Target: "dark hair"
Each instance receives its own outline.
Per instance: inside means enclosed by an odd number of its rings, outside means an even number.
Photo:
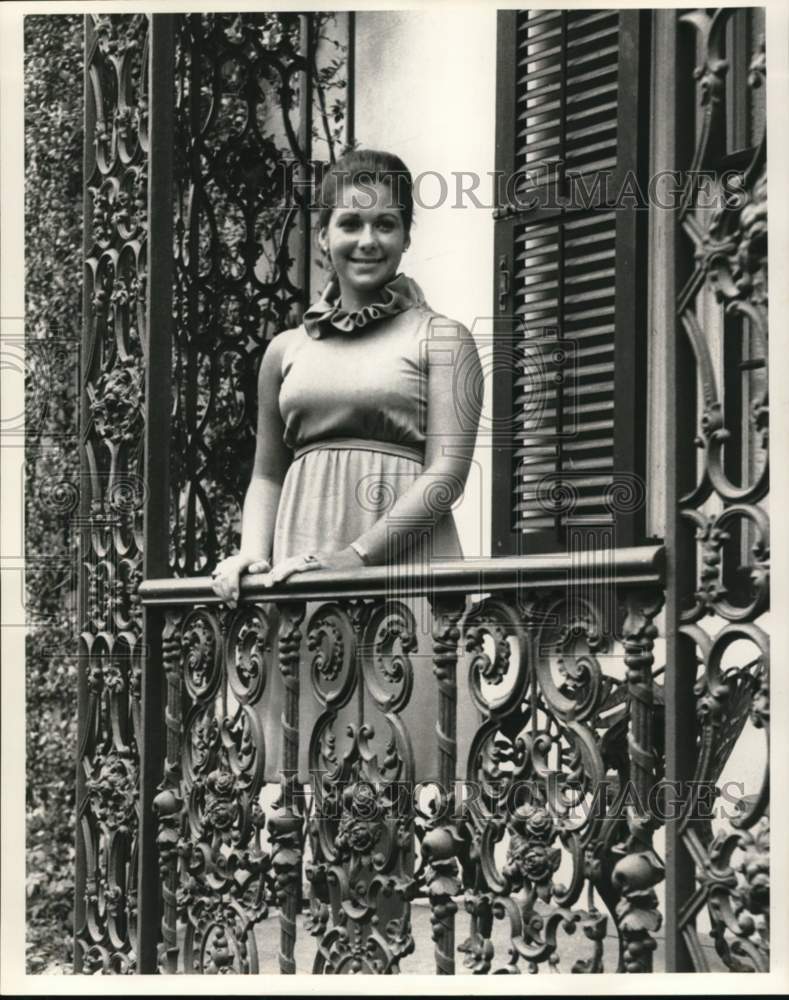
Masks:
[[[406,236],[410,234],[413,217],[413,178],[406,165],[398,156],[384,151],[368,149],[355,149],[346,153],[331,165],[323,176],[318,198],[319,212],[319,225],[322,229],[328,225],[332,212],[337,206],[342,187],[346,184],[366,185],[381,183],[389,186],[396,204],[400,210]]]

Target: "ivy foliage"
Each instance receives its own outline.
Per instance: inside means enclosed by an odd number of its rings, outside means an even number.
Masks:
[[[26,653],[26,823],[27,967],[29,972],[67,972],[71,969],[73,935],[76,724],[77,716],[76,517],[79,494],[79,466],[77,441],[78,369],[82,283],[82,99],[83,25],[81,15],[27,16],[25,20],[25,290],[26,422],[25,469],[26,607],[28,630]]]

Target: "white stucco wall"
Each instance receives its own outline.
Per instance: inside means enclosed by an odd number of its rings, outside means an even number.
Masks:
[[[493,294],[493,240],[492,197],[488,175],[494,169],[496,8],[448,8],[438,4],[433,10],[359,11],[356,18],[355,134],[360,146],[388,150],[402,157],[417,181],[417,203],[411,247],[403,259],[402,269],[419,282],[431,307],[463,323],[475,333],[485,367],[490,368],[490,322]],[[489,426],[490,390],[486,389],[480,433],[466,492],[455,514],[466,558],[490,555],[490,526],[491,462],[485,427]],[[477,195],[484,208],[476,208],[469,196],[457,198],[458,175],[465,170],[484,178]]]

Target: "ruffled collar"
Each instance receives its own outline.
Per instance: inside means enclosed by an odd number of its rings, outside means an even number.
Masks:
[[[354,332],[381,318],[396,315],[416,305],[426,305],[423,292],[415,281],[403,273],[400,273],[382,288],[380,299],[358,310],[345,311],[340,304],[340,289],[336,276],[332,277],[317,301],[304,312],[303,321],[306,332],[314,339],[319,339],[333,328],[345,332]]]

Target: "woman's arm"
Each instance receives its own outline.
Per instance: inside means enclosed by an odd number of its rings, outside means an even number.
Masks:
[[[279,407],[279,397],[282,380],[282,366],[284,339],[282,335],[273,340],[267,349],[260,367],[258,378],[258,412],[255,455],[251,480],[245,499],[242,521],[241,553],[257,559],[270,560],[273,546],[273,533],[282,485],[291,460],[291,453],[284,441],[284,424]]]
[[[284,441],[284,426],[279,407],[279,396],[282,378],[282,358],[285,338],[281,335],[271,342],[264,355],[258,374],[258,411],[255,455],[251,480],[245,496],[242,517],[242,535],[239,553],[220,562],[214,572],[213,591],[233,605],[238,599],[240,575],[245,571],[264,572],[270,568],[274,528],[283,481],[292,456]]]
[[[306,562],[303,556],[295,556],[275,567],[265,580],[265,585],[273,585],[296,573],[318,568],[338,570],[358,567],[365,562],[371,565],[384,564],[393,556],[401,560],[404,554],[402,543],[409,535],[418,534],[422,525],[429,530],[462,494],[472,459],[482,401],[482,371],[476,346],[471,333],[461,324],[441,318],[441,336],[428,339],[425,346],[428,351],[428,387],[425,465],[422,473],[384,515],[346,549],[331,553],[318,552],[318,562]],[[400,534],[399,543],[394,553],[389,552],[390,536]],[[353,489],[356,484],[349,483],[347,489]]]
[[[472,334],[461,324],[441,318],[440,337],[430,337],[424,344],[428,354],[428,388],[425,466],[423,472],[383,516],[353,543],[355,549],[363,554],[365,561],[372,565],[385,564],[393,556],[403,558],[402,542],[410,535],[418,534],[421,525],[428,529],[462,496],[469,471],[478,427],[482,398],[482,372],[477,349]],[[389,553],[390,540],[394,534],[400,535],[398,547]]]

